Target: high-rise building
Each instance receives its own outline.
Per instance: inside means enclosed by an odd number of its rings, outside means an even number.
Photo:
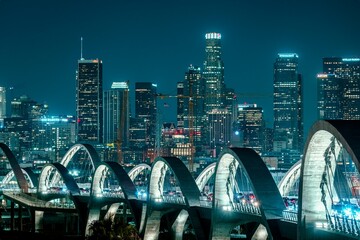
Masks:
[[[179,129],[183,129],[184,127],[184,82],[178,82],[177,85],[177,128]]]
[[[98,59],[91,60],[87,60],[83,59],[78,60],[78,65],[76,81],[76,110],[77,124],[76,128],[77,134],[77,142],[102,143],[103,141],[103,92],[102,65],[102,61]]]
[[[239,129],[240,136],[242,136],[242,146],[244,147],[251,148],[260,153],[262,152],[264,143],[264,128],[263,113],[263,109],[255,104],[239,104],[238,107],[238,118],[237,118]]]
[[[129,137],[129,89],[128,82],[113,82],[110,90],[104,91],[104,107],[103,105],[104,113],[104,144],[119,144],[123,147],[127,146]]]
[[[360,58],[350,58],[328,57],[323,59],[323,73],[317,75],[318,95],[318,117],[321,119],[332,119],[355,120],[360,120]]]
[[[157,126],[157,103],[156,99],[157,89],[157,85],[153,83],[149,82],[135,82],[135,118],[139,121],[144,123],[143,125],[145,128],[145,141],[146,147],[154,150],[155,146]]]
[[[5,87],[0,87],[0,125],[2,128],[4,119],[6,116],[6,91]]]
[[[209,137],[208,141],[210,144],[210,149],[212,152],[212,156],[215,157],[226,147],[230,146],[231,134],[231,115],[228,111],[227,109],[215,109],[208,113]]]
[[[10,138],[5,141],[10,144],[10,145],[15,152],[20,151],[25,151],[31,149],[33,145],[34,122],[43,117],[47,114],[48,108],[48,104],[40,104],[35,101],[24,95],[19,98],[16,98],[11,101],[11,111],[12,113],[10,117],[4,119],[4,132],[8,133],[6,137]]]
[[[225,91],[225,107],[229,112],[231,115],[231,122],[234,124],[236,121],[238,113],[237,99],[236,94],[234,89],[230,88],[226,88]]]
[[[194,144],[194,146],[198,146],[203,144],[204,138],[204,120],[205,118],[204,103],[205,87],[200,68],[190,65],[187,72],[185,73],[185,77],[183,85],[184,87],[184,95],[177,98],[183,98],[184,104],[184,110],[183,114],[184,124],[185,129],[187,129],[191,138],[193,142],[190,144]]]
[[[286,149],[302,152],[303,148],[303,105],[302,82],[301,74],[298,73],[298,55],[294,53],[287,53],[283,54],[279,54],[274,64],[274,107],[274,152],[280,152]]]
[[[224,108],[225,100],[225,95],[224,72],[224,64],[221,57],[221,33],[207,33],[205,36],[206,41],[205,56],[204,66],[203,73],[203,77],[205,81],[205,111],[209,112],[217,108]]]
[[[62,157],[66,152],[75,142],[75,121],[74,117],[70,116],[49,116],[47,117],[38,118],[33,120],[32,135],[32,145],[33,149],[41,150],[46,151],[51,151],[55,152],[56,159],[51,160],[61,160]]]
[[[342,87],[343,82],[341,78],[337,78],[335,74],[317,74],[317,89],[318,93],[317,95],[317,99],[318,119],[343,119],[343,85]]]

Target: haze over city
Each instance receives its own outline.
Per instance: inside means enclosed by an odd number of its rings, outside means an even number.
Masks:
[[[0,20],[2,31],[0,42],[0,83],[7,87],[14,87],[13,96],[27,95],[38,102],[48,102],[51,114],[75,114],[75,73],[80,53],[80,36],[84,37],[84,57],[89,59],[96,58],[102,59],[104,64],[104,89],[109,88],[113,81],[130,81],[130,92],[134,91],[134,83],[138,81],[150,81],[158,84],[158,92],[169,94],[176,94],[176,82],[183,80],[185,71],[190,64],[202,67],[204,59],[205,32],[220,32],[222,36],[222,48],[225,71],[225,83],[239,93],[250,93],[266,95],[270,97],[239,98],[239,102],[257,103],[264,108],[264,117],[271,124],[272,120],[273,64],[278,52],[296,52],[299,56],[299,72],[303,74],[304,84],[304,112],[305,132],[316,119],[316,74],[322,71],[322,58],[328,56],[354,57],[359,55],[360,49],[358,32],[360,17],[357,12],[360,7],[360,2],[356,0],[338,1],[287,1],[283,0],[267,1],[120,1],[69,1],[48,1],[2,0],[0,4]],[[169,115],[164,115],[164,120],[176,122],[176,105],[169,103]]]

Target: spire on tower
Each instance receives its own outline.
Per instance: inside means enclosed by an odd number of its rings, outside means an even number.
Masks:
[[[85,60],[83,57],[83,37],[81,37],[81,56],[80,60]]]

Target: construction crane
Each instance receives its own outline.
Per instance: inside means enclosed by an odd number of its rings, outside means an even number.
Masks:
[[[156,94],[155,97],[157,97],[161,99],[170,98],[185,98],[189,99],[189,113],[188,117],[189,125],[189,139],[190,151],[190,155],[188,159],[189,165],[189,171],[192,172],[193,172],[193,165],[195,153],[194,140],[194,133],[193,124],[194,126],[193,120],[194,122],[193,113],[193,108],[194,104],[193,103],[192,90],[190,87],[190,96],[180,95],[166,95],[159,93],[161,94]]]
[[[189,96],[183,95],[168,95],[159,93],[154,96],[161,99],[170,98],[184,98],[189,99],[188,125],[189,127],[189,143],[190,147],[189,166],[189,171],[193,173],[193,168],[195,152],[194,141],[194,132],[195,134],[194,127],[194,99],[199,98],[204,98],[203,96],[193,96],[192,89],[193,88],[189,88]],[[235,93],[234,95],[234,99],[239,98],[247,98],[245,97],[254,98],[263,98],[272,97],[272,93]],[[210,97],[219,97],[219,95],[209,96],[208,94],[205,98]]]

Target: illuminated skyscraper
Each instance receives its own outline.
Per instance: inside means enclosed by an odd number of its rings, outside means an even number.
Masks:
[[[286,149],[291,150],[296,150],[302,153],[303,147],[303,106],[302,83],[302,79],[301,74],[298,73],[298,55],[294,53],[288,53],[284,54],[279,54],[274,64],[274,133],[274,151],[279,152]]]
[[[191,131],[193,141],[194,145],[203,145],[204,131],[204,121],[205,117],[204,106],[204,98],[205,90],[204,81],[202,77],[201,70],[199,67],[195,67],[190,65],[187,72],[185,74],[185,78],[183,83],[184,89],[184,96],[178,96],[178,100],[179,99],[183,98],[184,104],[184,124],[185,128]]]
[[[205,56],[204,66],[203,73],[203,77],[205,81],[205,111],[209,112],[217,108],[224,108],[225,100],[224,72],[224,65],[221,56],[221,33],[207,33],[205,36],[206,41]]]
[[[184,90],[184,82],[178,82],[177,85],[177,97],[177,128],[179,129],[183,129],[184,127]]]
[[[242,138],[242,146],[244,147],[251,148],[260,153],[262,152],[264,143],[264,132],[263,113],[263,109],[255,104],[238,104],[238,122],[240,135]]]
[[[145,129],[145,141],[147,148],[155,148],[156,133],[157,127],[157,107],[156,103],[157,85],[153,83],[149,82],[135,82],[135,116],[138,122],[142,122]]]
[[[6,116],[6,91],[5,87],[0,87],[0,120],[2,125],[3,121],[3,120]]]
[[[116,143],[121,144],[122,147],[127,146],[129,135],[129,89],[128,82],[113,82],[110,90],[104,91],[104,143],[107,144]]]
[[[332,119],[355,120],[360,120],[360,58],[351,58],[330,57],[326,58],[323,58],[323,73],[317,75],[318,95],[318,115],[319,119]]]
[[[230,146],[231,134],[231,115],[228,111],[227,109],[215,109],[208,113],[208,118],[209,132],[208,137],[209,137],[208,141],[210,144],[210,148],[212,152],[212,156],[215,157],[226,147]]]
[[[98,59],[92,60],[87,60],[83,59],[78,60],[78,65],[76,83],[76,110],[77,124],[76,128],[77,136],[77,141],[79,142],[102,143],[103,129],[103,92],[102,87],[103,83],[102,76],[102,61]]]

